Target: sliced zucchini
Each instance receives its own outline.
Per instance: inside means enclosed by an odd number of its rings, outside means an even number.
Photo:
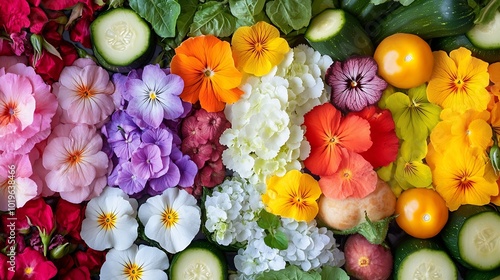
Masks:
[[[462,205],[455,211],[451,212],[448,222],[443,229],[440,234],[452,257],[461,263],[466,267],[478,270],[491,270],[500,267],[500,213],[496,212],[492,207],[488,206]]]
[[[396,247],[395,252],[394,279],[399,280],[432,280],[436,279],[451,280],[458,279],[458,271],[452,259],[440,244],[437,239],[420,239],[409,237],[404,240]]]
[[[353,55],[363,55],[372,56],[374,50],[372,42],[358,20],[352,15],[340,9],[326,9],[312,19],[306,31],[304,36],[311,46],[323,55],[329,55],[333,60],[342,61]]]
[[[186,249],[178,253],[173,257],[169,273],[169,279],[174,280],[196,280],[200,279],[223,280],[227,279],[227,263],[223,254],[216,246],[205,240],[195,240]]]
[[[473,44],[483,49],[489,50],[496,49],[500,49],[500,11],[496,11],[496,13],[492,21],[491,21],[486,24],[479,24],[475,25],[472,29],[467,32],[466,35]]]
[[[101,14],[94,20],[90,26],[91,38],[94,54],[99,63],[105,68],[114,72],[127,72],[135,68],[141,67],[151,60],[155,50],[154,36],[148,23],[132,10],[127,8],[115,8]]]

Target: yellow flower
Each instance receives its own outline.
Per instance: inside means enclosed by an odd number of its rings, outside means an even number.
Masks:
[[[290,48],[286,40],[280,37],[279,30],[275,27],[263,21],[261,21],[250,27],[246,26],[239,27],[234,33],[231,41],[233,54],[236,65],[239,70],[257,76],[262,76],[268,74],[272,68],[280,63]]]
[[[262,194],[262,199],[266,207],[269,212],[283,217],[292,218],[298,221],[310,221],[315,218],[319,210],[317,200],[321,194],[321,190],[318,183],[311,175],[302,173],[297,170],[291,170],[282,177],[274,176],[268,180],[266,193]]]
[[[464,204],[483,205],[490,203],[492,196],[498,195],[499,190],[494,172],[489,160],[480,149],[464,147],[459,145],[455,145],[446,150],[444,154],[437,160],[433,174],[433,180],[436,190],[445,200],[448,207],[451,211],[457,210],[459,206]]]
[[[490,95],[486,88],[489,84],[488,63],[471,56],[471,52],[465,48],[461,47],[458,49],[451,51],[449,58],[445,51],[438,51],[434,52],[434,58],[435,64],[432,76],[428,84],[427,90],[428,100],[433,103],[437,104],[444,108],[450,108],[455,111],[459,112],[463,112],[469,109],[473,109],[477,111],[482,111],[486,109],[490,99]]]

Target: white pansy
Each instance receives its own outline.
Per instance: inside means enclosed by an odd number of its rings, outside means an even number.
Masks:
[[[142,245],[138,247],[135,244],[126,250],[121,250],[111,249],[106,256],[106,260],[103,264],[100,273],[100,279],[128,280],[133,279],[142,279],[167,280],[168,277],[165,271],[169,266],[169,260],[166,253],[157,248]]]
[[[110,248],[114,248],[118,250],[124,250],[130,247],[136,239],[138,235],[138,224],[136,220],[137,212],[137,201],[131,198],[120,189],[111,187],[106,187],[100,196],[91,199],[87,205],[85,212],[85,218],[82,222],[82,226],[80,234],[82,238],[90,248],[101,251]]]
[[[195,198],[184,190],[177,188],[168,188],[162,194],[148,198],[145,203],[140,206],[138,215],[141,222],[144,226],[144,230],[147,237],[158,242],[168,253],[176,253],[185,249],[191,242],[199,231],[201,223],[201,211]]]

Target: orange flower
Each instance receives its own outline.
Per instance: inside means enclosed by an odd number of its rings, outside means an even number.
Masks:
[[[500,62],[496,62],[489,65],[488,70],[491,82],[493,83],[492,85],[488,87],[489,91],[498,98],[500,98]]]
[[[370,137],[370,126],[367,120],[355,115],[351,114],[342,119],[341,113],[330,103],[326,103],[315,107],[304,116],[304,124],[306,128],[305,136],[311,147],[311,152],[308,158],[304,160],[305,167],[315,174],[320,176],[331,175],[335,174],[342,160],[341,149],[344,148],[357,153],[363,152],[369,149],[372,144]]]
[[[180,96],[183,100],[194,104],[199,100],[202,108],[209,112],[213,112],[222,111],[226,103],[230,104],[236,102],[243,93],[238,87],[242,79],[242,74],[235,68],[229,43],[221,40],[214,36],[210,35],[204,35],[186,39],[180,46],[175,49],[176,55],[172,58],[171,65],[171,73],[178,75],[184,80],[184,89]]]
[[[435,64],[432,76],[428,84],[427,91],[428,100],[433,103],[437,104],[444,108],[449,108],[460,113],[472,108],[477,111],[482,111],[486,109],[491,96],[486,89],[489,84],[489,76],[487,71],[488,63],[471,56],[471,52],[467,49],[462,47],[461,48],[451,51],[449,56],[443,51],[438,51],[434,52],[434,58]]]

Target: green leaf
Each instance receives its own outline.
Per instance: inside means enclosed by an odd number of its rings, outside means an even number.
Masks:
[[[347,235],[351,234],[358,233],[364,236],[370,243],[379,245],[380,244],[386,246],[385,241],[390,224],[392,220],[396,218],[396,216],[392,216],[376,221],[371,221],[368,216],[367,212],[365,210],[365,221],[354,227],[350,229],[341,231],[337,230],[333,230],[334,233],[342,235]]]
[[[48,52],[59,58],[61,61],[62,59],[62,58],[59,52],[54,46],[44,39],[43,38],[42,44],[43,48]]]
[[[274,25],[276,25],[283,33],[287,34],[293,30],[298,30],[304,27],[307,27],[312,16],[312,5],[311,0],[274,0],[266,3],[266,13]]]
[[[180,2],[181,6],[181,12],[177,19],[176,26],[177,33],[175,38],[169,38],[164,41],[167,46],[166,50],[174,49],[181,44],[189,32],[190,26],[193,22],[194,16],[199,5],[197,0],[183,0]]]
[[[229,4],[230,10],[232,15],[239,19],[247,18],[249,20],[254,20],[254,16],[255,16],[263,11],[266,0],[229,0]]]
[[[151,24],[157,35],[163,38],[174,37],[176,34],[176,23],[182,7],[174,0],[164,0],[160,1],[152,0],[129,0],[129,4],[131,8],[143,18]]]
[[[317,15],[326,9],[331,8],[335,8],[335,5],[333,1],[331,0],[313,0],[312,3],[312,16],[313,18],[316,14]]]
[[[227,4],[223,2],[209,1],[199,7],[194,16],[192,25],[190,25],[189,36],[196,36],[204,34],[212,34],[218,37],[228,37],[233,34],[236,29],[236,24],[237,18],[232,15]]]
[[[288,247],[288,238],[283,232],[279,231],[274,231],[276,232],[268,232],[268,234],[264,237],[264,241],[267,246],[280,250],[286,250]]]
[[[495,15],[500,9],[500,0],[490,0],[484,7],[479,10],[479,13],[474,22],[476,25],[479,24],[487,24],[494,19]]]
[[[261,210],[260,214],[259,212],[259,217],[257,221],[258,226],[262,228],[263,229],[269,230],[273,230],[279,227],[280,225],[280,221],[279,217],[273,214],[268,212],[265,210]]]
[[[346,272],[342,268],[330,266],[323,266],[322,268],[321,275],[321,279],[324,280],[349,280],[350,278]]]
[[[311,271],[313,272],[306,272],[294,265],[290,265],[285,268],[281,270],[275,271],[270,271],[264,272],[256,276],[255,280],[280,280],[284,279],[291,280],[322,280],[321,275],[317,272]]]

